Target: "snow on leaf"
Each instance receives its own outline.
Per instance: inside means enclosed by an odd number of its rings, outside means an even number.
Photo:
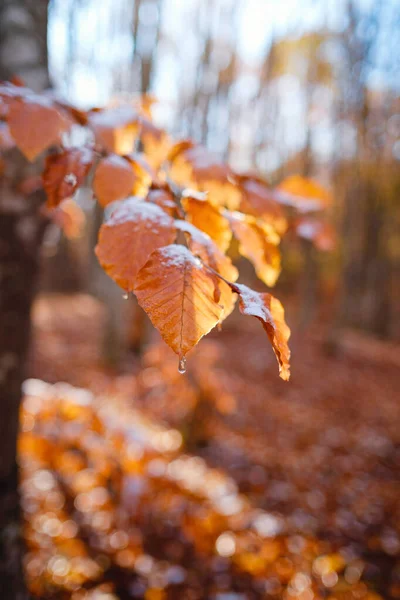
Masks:
[[[115,209],[110,218],[100,229],[98,243],[95,250],[98,259],[102,267],[115,282],[128,292],[133,290],[135,279],[138,272],[146,262],[150,255],[155,249],[172,243],[176,235],[173,219],[157,206],[142,201],[136,198],[130,198]]]
[[[93,154],[90,149],[83,147],[81,148],[69,148],[58,154],[49,155],[46,159],[45,167],[42,175],[43,181],[43,186],[47,194],[47,207],[54,208],[67,198],[71,197],[83,182],[89,171],[92,165],[93,159]]]
[[[241,284],[233,284],[232,288],[239,296],[239,308],[242,314],[255,317],[260,320],[269,338],[278,362],[280,377],[285,380],[288,380],[290,376],[290,350],[288,346],[288,340],[290,336],[290,330],[284,319],[284,310],[282,305],[278,299],[268,293],[259,293]]]
[[[207,271],[186,247],[173,244],[155,251],[137,275],[134,291],[142,308],[146,311],[153,324],[160,332],[164,340],[180,358],[184,357],[191,348],[220,321],[223,311],[222,307],[213,300],[214,284],[212,279]]]
[[[49,100],[44,97],[40,97],[32,95],[17,99],[11,102],[8,113],[7,121],[9,126],[10,132],[18,147],[28,160],[32,161],[42,152],[50,146],[58,142],[62,133],[68,128],[68,122]]]
[[[251,262],[255,268],[257,275],[267,286],[274,286],[279,275],[281,270],[281,261],[280,254],[277,244],[279,241],[279,237],[271,226],[251,216],[235,212],[231,213],[226,213],[230,222],[234,236],[239,242],[239,252]]]

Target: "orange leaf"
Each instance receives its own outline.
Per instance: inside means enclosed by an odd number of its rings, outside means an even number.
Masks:
[[[322,210],[328,207],[332,202],[332,198],[330,194],[327,190],[314,180],[297,175],[286,178],[274,191],[274,196],[278,202],[296,209],[300,212],[312,212]]]
[[[267,184],[258,178],[249,176],[245,177],[241,176],[241,186],[243,194],[240,205],[241,212],[260,218],[274,226],[277,232],[281,235],[287,230],[287,222],[282,208],[273,196],[272,190],[268,188]]]
[[[186,247],[173,244],[153,252],[145,266],[139,271],[136,281],[134,291],[142,308],[146,311],[153,324],[160,332],[164,340],[180,358],[184,358],[187,352],[197,344],[199,340],[213,328],[220,320],[223,310],[213,299],[214,283],[208,273]]]
[[[157,206],[142,201],[135,198],[131,198],[123,203],[114,210],[109,220],[100,229],[98,244],[95,251],[101,265],[108,275],[126,291],[132,291],[137,273],[146,262],[152,252],[159,247],[169,244],[174,241],[176,234],[173,219]]]
[[[150,121],[142,117],[141,122],[141,130],[140,137],[143,147],[143,151],[149,163],[154,169],[158,169],[167,158],[170,149],[172,144],[170,137],[165,131],[157,127]]]
[[[61,135],[67,129],[67,121],[47,98],[30,95],[13,101],[10,106],[7,119],[11,134],[15,141],[18,147],[28,160],[32,161],[42,152],[53,144],[58,143]]]
[[[232,234],[228,219],[224,217],[219,209],[206,200],[187,195],[182,198],[182,205],[186,213],[186,219],[196,227],[208,234],[220,249],[223,253],[227,250],[231,242]]]
[[[331,224],[316,218],[308,218],[304,217],[295,221],[294,225],[297,235],[302,238],[312,242],[317,249],[321,251],[331,251],[335,248],[336,242],[336,234]]]
[[[145,197],[153,180],[156,176],[154,171],[142,154],[136,153],[131,153],[124,157],[129,161],[135,174],[135,179],[134,188],[132,193],[137,196]]]
[[[47,207],[52,208],[57,206],[64,200],[71,197],[83,182],[89,171],[92,165],[93,159],[93,154],[91,150],[83,147],[84,148],[70,148],[65,150],[59,154],[49,155],[46,159],[45,168],[43,174],[43,185],[47,195]]]
[[[246,216],[240,213],[227,213],[232,229],[234,235],[239,242],[239,252],[250,261],[253,265],[259,278],[267,285],[271,287],[275,284],[281,270],[281,264],[280,253],[277,245],[279,238],[273,228],[251,216]]]
[[[288,340],[290,336],[290,330],[284,319],[284,310],[282,305],[278,299],[268,293],[259,293],[241,284],[233,284],[232,288],[239,296],[239,308],[242,314],[246,315],[253,316],[260,320],[269,338],[278,362],[280,377],[285,380],[289,380],[290,374],[290,350],[288,346]]]
[[[166,190],[160,189],[153,189],[155,190],[150,190],[145,200],[157,205],[161,208],[168,214],[173,217],[174,217],[177,211],[177,206],[175,202],[171,193]]]
[[[73,199],[67,199],[60,205],[56,209],[53,213],[52,216],[53,221],[62,229],[66,237],[69,239],[79,238],[83,232],[86,218],[82,209]]]
[[[105,150],[121,155],[127,154],[133,151],[134,146],[139,130],[139,120],[137,112],[129,105],[119,106],[91,112],[88,117],[88,123],[94,132],[96,140]]]
[[[207,234],[198,229],[189,222],[177,220],[175,224],[178,230],[182,231],[188,234],[189,239],[188,244],[193,255],[197,256],[216,273],[210,272],[209,274],[213,281],[214,285],[214,300],[220,304],[224,310],[223,319],[230,315],[235,305],[235,297],[233,296],[229,287],[226,283],[217,277],[217,273],[231,282],[237,281],[238,271],[229,258],[223,254]]]
[[[136,178],[131,164],[128,160],[115,154],[112,154],[100,160],[95,171],[93,182],[93,191],[99,203],[104,207],[113,202],[124,199],[133,193]]]

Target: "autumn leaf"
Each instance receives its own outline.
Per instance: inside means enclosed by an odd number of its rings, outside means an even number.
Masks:
[[[93,183],[93,191],[100,204],[104,207],[111,203],[125,198],[131,195],[142,196],[146,195],[151,183],[151,176],[144,163],[132,157],[121,157],[115,154],[112,154],[100,160],[95,172]]]
[[[130,163],[135,176],[134,188],[132,193],[137,196],[145,197],[153,180],[156,180],[156,174],[143,155],[138,153],[131,153],[124,156]]]
[[[97,143],[106,150],[121,155],[127,154],[132,151],[139,132],[139,118],[137,112],[129,105],[123,105],[90,112],[88,116],[88,122],[89,126],[94,132]]]
[[[198,256],[202,262],[211,268],[210,275],[214,284],[214,300],[224,308],[223,319],[230,315],[235,305],[235,296],[232,295],[231,290],[225,282],[217,277],[217,274],[232,282],[236,281],[238,277],[238,271],[231,261],[230,258],[223,254],[207,234],[201,231],[191,224],[185,221],[177,220],[175,223],[177,229],[188,235],[188,242],[189,248],[193,255]]]
[[[325,209],[332,203],[332,198],[330,194],[327,190],[314,180],[297,175],[286,178],[274,191],[274,196],[279,203],[294,208],[303,213],[317,211]]]
[[[280,253],[277,245],[279,238],[274,229],[263,222],[256,219],[254,217],[235,212],[231,213],[226,212],[230,222],[234,236],[239,242],[239,250],[240,254],[250,260],[255,268],[258,277],[268,286],[274,286],[281,270],[281,262]]]
[[[173,219],[160,208],[136,198],[130,198],[114,210],[110,218],[100,229],[98,242],[95,252],[102,267],[115,282],[128,292],[133,290],[135,279],[138,272],[146,262],[152,252],[158,248],[172,243],[176,235]]]
[[[335,231],[331,224],[324,220],[310,217],[303,217],[298,219],[294,223],[294,228],[297,235],[301,238],[312,242],[317,250],[328,252],[334,250],[336,243],[336,236]]]
[[[81,207],[72,199],[67,199],[55,209],[52,215],[52,219],[63,231],[65,236],[69,239],[75,239],[80,237],[83,233],[86,219],[85,220],[85,215]]]
[[[88,148],[83,147],[81,148],[69,148],[58,154],[49,155],[46,159],[45,167],[42,175],[43,181],[43,186],[47,194],[47,207],[54,208],[67,198],[72,197],[75,192],[83,182],[89,171],[93,162],[93,152]]]
[[[230,287],[239,295],[239,308],[242,314],[255,317],[260,320],[269,338],[279,365],[279,373],[281,378],[285,380],[289,380],[290,374],[290,350],[288,346],[288,340],[290,336],[290,330],[284,319],[284,310],[282,305],[278,299],[268,293],[259,293],[241,284],[234,284]]]
[[[200,230],[208,234],[220,249],[223,253],[227,250],[230,244],[232,236],[232,232],[227,218],[223,216],[219,208],[213,205],[205,199],[196,198],[191,195],[184,196],[182,199],[182,206],[186,214],[186,219]]]
[[[18,147],[28,160],[32,161],[42,152],[50,146],[58,142],[62,133],[67,129],[68,125],[67,121],[63,116],[52,104],[48,99],[32,95],[26,97],[14,100],[10,105],[7,120],[11,134],[15,142]]]
[[[170,149],[172,145],[171,139],[167,132],[162,129],[157,127],[149,120],[142,117],[140,121],[140,137],[142,144],[144,153],[148,162],[154,169],[158,169],[167,158]]]
[[[272,225],[281,236],[287,230],[287,221],[283,209],[273,196],[273,192],[264,181],[257,177],[253,176],[241,176],[240,180],[242,192],[242,196],[240,206],[240,211],[244,213],[252,215],[259,218]]]
[[[173,244],[153,252],[145,266],[140,270],[137,276],[134,291],[140,305],[146,312],[154,325],[160,332],[164,340],[181,359],[220,321],[223,310],[213,299],[214,283],[208,272],[186,247]]]
[[[169,191],[162,189],[153,189],[149,191],[146,197],[146,201],[155,204],[164,210],[168,214],[173,217],[176,215],[177,210],[177,206],[174,200],[173,196]]]

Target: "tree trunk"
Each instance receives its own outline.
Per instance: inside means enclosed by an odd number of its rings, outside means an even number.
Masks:
[[[0,304],[0,400],[1,406],[0,435],[0,597],[4,600],[22,600],[29,597],[25,587],[22,569],[22,545],[18,483],[18,471],[16,455],[22,383],[25,377],[25,367],[30,335],[30,313],[38,270],[39,250],[44,228],[38,217],[22,213],[4,212],[0,210],[0,275],[1,281]]]
[[[0,599],[5,600],[24,600],[30,597],[24,582],[22,562],[23,550],[18,489],[18,470],[16,454],[22,382],[25,376],[25,366],[30,336],[30,311],[37,278],[39,254],[45,224],[38,214],[38,206],[44,200],[40,194],[31,198],[22,197],[13,190],[24,177],[34,174],[36,166],[28,166],[19,153],[13,151],[5,160],[5,168],[0,180],[0,412]],[[47,20],[48,0],[0,0],[0,81],[18,75],[36,92],[49,86],[47,55]]]

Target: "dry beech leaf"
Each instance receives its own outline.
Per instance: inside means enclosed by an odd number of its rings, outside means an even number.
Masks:
[[[197,256],[209,267],[224,278],[231,282],[237,281],[238,275],[238,271],[229,258],[223,254],[207,234],[201,231],[191,224],[185,221],[176,220],[175,224],[178,230],[182,231],[188,235],[188,242],[189,248],[193,255]],[[224,311],[222,317],[224,320],[233,311],[236,297],[232,293],[230,287],[214,273],[210,272],[209,274],[213,281],[214,285],[214,300],[220,304]]]
[[[308,217],[304,217],[296,220],[294,226],[295,231],[298,236],[313,243],[318,250],[328,252],[334,250],[336,243],[336,235],[333,226],[327,222],[316,218]]]
[[[166,190],[162,189],[155,189],[150,191],[146,197],[146,201],[155,204],[164,210],[168,214],[173,217],[176,215],[177,210],[177,206],[175,202],[172,194]]]
[[[251,216],[240,214],[242,213],[227,213],[235,237],[239,242],[239,250],[240,254],[248,259],[253,265],[259,278],[270,287],[274,286],[279,276],[281,269],[281,260],[279,248],[277,246],[279,238],[273,228]]]
[[[14,101],[10,105],[7,119],[11,135],[14,139],[18,147],[28,160],[32,161],[42,152],[50,146],[58,142],[62,133],[65,131],[68,125],[67,121],[63,116],[52,104],[48,99],[31,95]]]
[[[140,137],[143,147],[143,151],[150,166],[154,169],[159,169],[162,163],[166,160],[172,144],[171,139],[167,132],[155,126],[152,122],[145,118],[142,118],[140,122],[141,125],[140,130]]]
[[[143,155],[136,153],[132,153],[123,157],[129,161],[135,175],[135,179],[133,191],[132,193],[137,196],[144,197],[147,195],[149,188],[156,176],[155,172],[144,157]]]
[[[176,184],[196,190],[208,193],[208,200],[212,203],[218,206],[225,206],[232,210],[236,210],[240,204],[241,196],[241,192],[236,182],[233,171],[219,159],[219,157],[202,146],[195,146],[192,142],[184,141],[174,147],[171,152],[169,158],[170,163],[169,172],[169,176]]]
[[[67,198],[71,197],[83,182],[89,171],[93,162],[93,152],[88,148],[69,148],[58,154],[54,154],[47,157],[42,177],[43,179],[43,186],[47,194],[47,207],[54,208]]]
[[[284,310],[282,305],[278,299],[268,293],[259,293],[241,284],[234,284],[230,287],[239,295],[239,308],[242,314],[255,317],[260,320],[269,338],[279,365],[279,373],[281,378],[285,380],[289,380],[290,374],[290,350],[288,346],[288,340],[290,336],[290,330],[284,319]]]
[[[314,180],[297,175],[287,178],[274,189],[274,196],[277,201],[283,204],[296,209],[300,212],[312,212],[326,209],[332,202],[332,198],[329,192],[322,186]]]
[[[227,250],[231,242],[232,234],[228,219],[222,215],[220,210],[205,199],[196,198],[189,195],[182,198],[182,205],[186,213],[186,219],[196,227],[209,235],[223,253]]]
[[[100,229],[98,242],[95,252],[102,267],[115,282],[128,292],[133,290],[135,279],[138,272],[146,262],[152,252],[158,248],[173,243],[176,233],[173,219],[159,207],[132,197],[124,202],[114,210],[110,218]]]
[[[95,135],[96,141],[106,150],[121,155],[127,154],[133,151],[135,142],[138,136],[139,128],[139,118],[137,113],[131,105],[122,105],[91,112],[88,116],[88,122]]]
[[[130,161],[115,154],[112,154],[100,160],[95,171],[93,182],[93,191],[99,203],[104,207],[111,203],[125,198],[133,194],[136,177]]]
[[[86,220],[85,214],[80,206],[72,199],[67,199],[56,208],[52,215],[52,220],[61,228],[68,239],[73,239],[81,237],[83,233]]]
[[[147,263],[139,272],[137,276],[134,291],[141,306],[146,312],[154,325],[160,332],[164,340],[181,359],[220,321],[223,310],[213,299],[214,289],[214,283],[208,272],[186,247],[173,244],[157,250],[151,255]]]
[[[287,221],[284,212],[282,208],[273,196],[273,193],[266,183],[256,177],[242,176],[240,180],[241,182],[242,196],[240,206],[240,211],[244,213],[249,214],[262,219],[273,226],[281,236],[287,229]]]

